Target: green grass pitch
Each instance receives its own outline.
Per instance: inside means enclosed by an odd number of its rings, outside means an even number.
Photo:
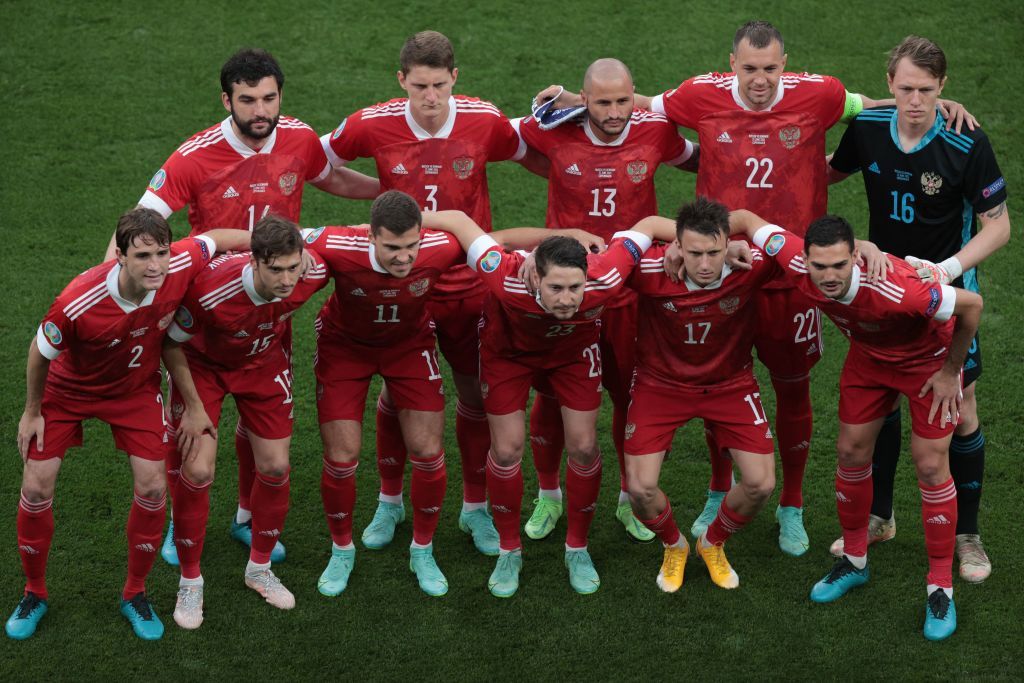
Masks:
[[[921,637],[926,563],[914,475],[907,457],[897,478],[898,537],[872,551],[873,580],[837,605],[813,605],[807,591],[831,564],[826,550],[838,531],[832,492],[838,372],[846,346],[827,324],[827,356],[814,373],[815,438],[805,487],[811,549],[802,559],[785,558],[777,549],[772,503],[728,548],[742,587],[729,593],[712,586],[700,561],[691,561],[682,592],[663,596],[654,585],[661,548],[629,544],[612,516],[616,480],[606,414],[600,429],[607,467],[590,547],[604,584],[595,596],[576,596],[567,585],[559,529],[549,541],[526,543],[522,589],[512,601],[496,601],[485,589],[493,561],[478,555],[456,526],[460,482],[452,406],[449,410],[450,491],[434,548],[452,589],[443,600],[424,597],[407,568],[408,522],[387,551],[360,550],[350,588],[338,599],[321,598],[314,587],[331,548],[318,493],[321,451],[311,397],[312,304],[297,317],[296,394],[292,508],[284,536],[289,557],[277,572],[297,596],[297,609],[279,614],[242,585],[245,552],[226,535],[235,500],[235,467],[228,437],[222,450],[205,557],[206,621],[197,633],[182,632],[171,621],[177,574],[158,559],[147,585],[168,632],[156,645],[135,640],[116,607],[125,568],[124,524],[130,499],[130,473],[103,426],[88,425],[85,448],[70,453],[55,501],[57,528],[50,564],[51,610],[34,639],[19,643],[0,637],[0,680],[113,679],[185,680],[256,676],[262,679],[646,679],[693,676],[714,679],[1021,678],[1021,519],[1016,496],[1024,481],[1019,462],[1024,371],[1017,264],[1024,259],[1018,229],[1012,242],[983,268],[985,374],[978,391],[989,456],[981,524],[996,570],[983,586],[955,585],[960,629],[950,641],[932,645]],[[101,258],[118,214],[136,202],[153,172],[184,138],[224,117],[217,80],[220,66],[233,50],[253,44],[274,52],[287,75],[283,109],[324,133],[357,108],[400,95],[394,75],[403,38],[427,27],[452,37],[460,70],[457,91],[491,100],[511,116],[525,114],[532,93],[554,81],[577,88],[587,63],[600,56],[617,56],[632,66],[638,91],[652,95],[706,70],[725,70],[733,31],[751,17],[772,20],[785,35],[790,69],[839,75],[849,90],[884,97],[886,52],[908,33],[927,35],[945,48],[951,69],[945,95],[963,101],[987,129],[1010,187],[1012,221],[1024,217],[1019,65],[1024,13],[1017,2],[939,3],[640,3],[382,2],[239,4],[6,1],[0,5],[0,90],[8,99],[0,130],[0,234],[7,249],[0,275],[4,298],[0,337],[0,414],[5,457],[0,460],[0,606],[6,619],[23,587],[13,524],[21,470],[13,439],[23,406],[25,349],[41,316],[66,281]],[[678,438],[663,479],[682,527],[701,509],[707,468],[703,439],[692,425]],[[543,181],[508,163],[491,167],[495,226],[542,224],[546,195]],[[307,188],[304,225],[363,223],[369,203],[343,201]],[[370,426],[358,479],[357,533],[369,521],[377,489]],[[864,227],[867,213],[860,179],[832,189],[830,207]],[[669,213],[693,193],[693,176],[664,169],[658,179],[662,212]],[[172,221],[177,236],[186,232],[183,214]],[[839,140],[841,124],[829,136],[830,150]],[[231,410],[221,433],[230,438]],[[527,466],[527,492],[536,486]]]

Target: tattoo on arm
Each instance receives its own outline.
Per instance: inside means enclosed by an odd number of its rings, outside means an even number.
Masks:
[[[1005,201],[998,206],[985,213],[984,215],[986,218],[994,220],[1000,218],[1004,214],[1006,210],[1006,206]]]

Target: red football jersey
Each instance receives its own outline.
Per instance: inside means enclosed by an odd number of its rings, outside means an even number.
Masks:
[[[824,296],[807,275],[802,238],[776,226],[766,226],[756,233],[754,242],[767,254],[776,258],[788,277],[831,319],[848,338],[873,360],[902,367],[931,362],[948,352],[954,323],[951,318],[956,298],[956,290],[946,285],[922,282],[914,269],[901,259],[889,256],[895,267],[884,282],[871,283],[856,265],[850,289],[842,299],[836,300]]]
[[[645,256],[626,284],[640,294],[636,355],[638,379],[664,385],[690,388],[715,386],[722,387],[750,381],[755,324],[755,309],[750,305],[758,291],[766,282],[780,275],[778,266],[757,249],[753,249],[752,271],[732,270],[726,263],[720,280],[703,288],[688,279],[674,284],[664,272],[664,256],[667,246],[655,246]]]
[[[407,99],[401,98],[363,109],[345,119],[331,135],[322,137],[325,151],[333,164],[340,165],[357,158],[372,157],[375,161],[382,190],[398,189],[414,197],[424,211],[462,210],[487,232],[492,226],[486,170],[487,162],[522,159],[527,149],[505,116],[492,103],[458,95],[449,98],[449,117],[439,132],[432,136],[414,121]],[[480,286],[474,275],[463,265],[444,276],[435,289],[434,298],[460,299],[466,296],[467,291]]]
[[[607,303],[618,294],[644,250],[650,246],[650,240],[641,233],[628,231],[619,233],[603,254],[588,256],[588,270],[584,298],[576,314],[570,320],[558,320],[543,308],[537,295],[530,294],[517,273],[527,255],[522,252],[506,254],[491,236],[481,236],[468,249],[467,261],[490,290],[480,327],[480,345],[496,355],[527,360],[533,355],[549,366],[559,364],[551,362],[553,357],[564,357],[567,362],[575,362],[584,348],[598,344],[600,317]]]
[[[696,192],[721,202],[731,209],[748,209],[769,221],[789,226],[802,235],[811,221],[826,213],[828,184],[824,160],[826,131],[841,118],[847,94],[841,81],[829,76],[783,73],[774,103],[764,111],[751,111],[740,98],[736,75],[712,73],[689,79],[674,89],[652,99],[652,110],[666,114],[673,122],[697,131],[701,150]]]
[[[266,300],[256,291],[249,253],[220,256],[213,260],[193,282],[179,308],[168,333],[175,340],[186,344],[184,348],[190,362],[196,362],[216,368],[233,369],[257,368],[281,348],[282,340],[290,338],[292,316],[299,307],[328,283],[327,267],[314,251],[308,250],[314,262],[287,299]]]
[[[165,217],[187,205],[189,222],[194,236],[215,228],[251,229],[259,219],[271,213],[299,222],[304,182],[316,182],[327,177],[331,169],[318,137],[311,127],[296,119],[282,115],[274,131],[260,150],[254,151],[238,138],[231,125],[231,117],[195,135],[179,147],[153,177],[139,204],[158,211]]]
[[[550,160],[546,225],[550,228],[580,228],[610,241],[613,233],[636,224],[640,219],[658,214],[654,179],[659,164],[679,165],[693,154],[693,145],[680,136],[675,126],[663,115],[636,109],[622,133],[612,142],[603,142],[595,135],[588,119],[547,130],[541,130],[535,118],[529,117],[520,120],[518,129],[523,140]]]
[[[305,240],[322,258],[335,281],[335,289],[321,311],[322,326],[318,333],[336,338],[340,341],[372,346],[387,346],[411,340],[425,334],[432,334],[432,324],[426,305],[430,293],[442,274],[463,259],[464,255],[459,243],[448,233],[425,230],[421,232],[420,250],[410,274],[404,278],[395,278],[378,265],[374,249],[368,238],[369,229],[354,227],[323,227],[309,233]]]
[[[37,345],[43,356],[52,361],[47,379],[48,386],[54,390],[84,397],[113,398],[143,388],[149,382],[159,383],[159,370],[163,338],[191,282],[209,261],[216,247],[209,237],[185,238],[171,244],[171,258],[168,274],[160,289],[148,293],[140,305],[125,300],[119,295],[118,278],[121,268],[115,260],[94,267],[75,278],[56,299],[37,331]]]

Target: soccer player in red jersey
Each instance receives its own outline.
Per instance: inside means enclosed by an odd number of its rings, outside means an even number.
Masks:
[[[642,218],[657,214],[654,175],[660,164],[696,171],[697,148],[678,134],[675,126],[662,115],[634,108],[634,87],[630,70],[618,59],[598,59],[585,72],[581,94],[586,107],[578,118],[547,130],[536,116],[515,121],[522,140],[549,159],[547,228],[580,227],[609,241],[619,226],[637,224]],[[634,346],[636,334],[636,295],[627,289],[605,306],[601,326],[602,381],[613,401],[613,436],[620,466],[620,492],[616,515],[632,539],[649,542],[655,536],[634,518],[626,489],[623,437],[634,365]],[[527,536],[537,540],[550,534],[562,512],[562,495],[559,484],[563,428],[557,398],[537,392],[530,415],[530,442],[540,487],[533,512],[524,529]]]
[[[272,215],[257,222],[252,233],[251,252],[217,257],[191,285],[167,334],[174,341],[183,344],[196,390],[214,424],[218,423],[224,396],[232,393],[252,444],[257,471],[251,492],[253,536],[244,582],[276,607],[289,610],[296,600],[270,569],[271,553],[283,527],[289,504],[289,453],[293,414],[291,352],[284,343],[291,338],[291,315],[328,281],[326,267],[313,253],[311,266],[302,274],[303,240],[295,223]],[[202,624],[204,580],[199,569],[209,511],[209,492],[215,469],[217,440],[204,436],[196,455],[181,460],[181,469],[174,498],[175,541],[182,570],[174,618],[180,627],[193,630]],[[171,383],[171,434],[177,425],[184,403],[178,387]]]
[[[58,473],[67,449],[82,444],[82,420],[95,417],[111,425],[116,447],[128,454],[134,481],[134,496],[127,522],[128,574],[122,593],[121,610],[141,639],[159,639],[164,629],[145,595],[145,581],[159,545],[164,519],[165,481],[163,462],[167,439],[159,372],[162,342],[176,310],[189,285],[217,249],[247,248],[249,234],[221,231],[172,243],[170,227],[156,211],[138,208],[121,215],[116,232],[116,257],[77,276],[56,299],[40,326],[28,353],[26,406],[18,427],[18,447],[25,464],[17,520],[18,545],[26,580],[25,593],[6,625],[7,635],[18,640],[30,637],[47,609],[46,565],[54,530],[52,503]],[[182,436],[192,440],[212,426],[193,390],[185,395]],[[169,354],[166,363],[176,381],[190,386],[187,364]]]
[[[519,525],[523,491],[521,465],[525,436],[525,410],[531,386],[556,397],[560,407],[569,464],[566,484],[568,517],[565,560],[572,588],[583,595],[598,590],[600,580],[587,549],[587,537],[596,507],[602,467],[596,437],[597,412],[600,405],[602,363],[599,336],[600,318],[607,303],[616,297],[630,271],[651,242],[651,235],[641,232],[618,233],[605,253],[588,256],[586,249],[575,240],[559,236],[546,238],[533,253],[537,271],[531,278],[534,295],[518,274],[527,256],[521,252],[505,255],[495,239],[470,222],[453,230],[467,252],[467,261],[490,291],[480,323],[480,382],[492,439],[487,465],[487,482],[494,518],[500,537],[500,554],[488,583],[492,595],[509,598],[518,590],[522,559]]]
[[[793,282],[835,323],[851,342],[840,380],[838,463],[835,482],[838,516],[843,529],[844,553],[810,593],[815,602],[832,602],[868,580],[867,539],[872,491],[872,453],[875,440],[896,398],[903,393],[909,400],[912,423],[911,449],[922,499],[922,518],[929,565],[924,636],[932,640],[943,640],[956,630],[956,612],[952,597],[952,565],[957,514],[956,489],[949,470],[949,446],[962,398],[962,367],[981,315],[982,299],[977,293],[919,279],[915,268],[893,257],[894,270],[884,282],[872,281],[856,265],[857,253],[850,224],[837,216],[824,216],[808,227],[804,239],[742,211],[733,223],[733,231],[744,231],[768,255],[776,259]]]
[[[465,257],[461,246],[448,233],[422,229],[423,224],[444,226],[446,218],[465,217],[460,211],[422,216],[414,198],[393,189],[380,195],[372,204],[369,230],[359,227],[324,227],[310,233],[305,240],[324,260],[337,286],[317,317],[316,397],[325,457],[320,489],[333,543],[332,556],[317,585],[323,595],[336,596],[346,589],[354,565],[355,549],[352,540],[352,514],[355,502],[355,472],[361,447],[363,409],[371,378],[378,373],[389,385],[413,468],[410,499],[413,507],[413,537],[409,562],[422,590],[433,597],[447,593],[448,583],[433,557],[432,540],[443,501],[447,478],[443,452],[444,410],[443,380],[436,356],[434,329],[428,305],[430,292],[445,272]],[[540,228],[530,230],[526,237],[535,242],[548,233]],[[521,231],[502,231],[502,238],[510,245],[514,234]],[[402,510],[395,523],[405,518]]]
[[[626,431],[627,472],[631,499],[637,515],[666,546],[657,584],[665,592],[675,592],[682,586],[689,547],[676,525],[668,499],[658,486],[662,462],[677,429],[692,419],[701,418],[714,443],[734,461],[742,474],[742,484],[732,487],[719,508],[716,517],[697,540],[697,548],[715,584],[731,590],[740,584],[725,555],[723,543],[752,520],[774,490],[774,443],[760,399],[760,392],[753,370],[752,352],[755,330],[753,314],[759,290],[779,276],[778,267],[754,250],[750,270],[733,270],[726,262],[730,215],[724,206],[701,197],[681,208],[674,226],[667,218],[651,217],[640,224],[667,224],[676,234],[675,245],[684,259],[685,279],[677,284],[666,273],[663,262],[667,246],[657,246],[648,251],[627,284],[640,295],[636,377],[633,384]]]
[[[456,209],[463,211],[486,230],[492,229],[486,164],[509,159],[542,166],[544,161],[529,153],[508,120],[492,103],[452,93],[458,76],[451,42],[442,34],[427,30],[408,38],[401,51],[398,83],[408,96],[360,110],[346,118],[331,135],[323,137],[324,148],[335,166],[363,157],[373,157],[382,189],[398,189],[412,196],[424,211]],[[441,352],[450,363],[459,399],[456,412],[456,433],[462,463],[463,505],[458,526],[471,535],[478,550],[486,555],[498,554],[497,534],[486,508],[485,465],[490,438],[479,391],[476,330],[486,291],[464,264],[445,274],[432,290],[430,306]],[[386,387],[377,405],[377,454],[382,483],[377,514],[362,535],[368,548],[382,548],[391,542],[398,519],[404,518],[402,494],[406,456],[411,447],[402,441],[397,414]]]
[[[780,31],[766,21],[750,21],[734,34],[729,72],[699,75],[656,97],[636,96],[636,105],[666,115],[672,122],[698,131],[701,152],[696,191],[731,208],[745,208],[800,232],[826,209],[828,182],[824,163],[826,131],[841,120],[849,120],[864,108],[881,104],[862,95],[848,93],[836,77],[785,72],[787,57]],[[806,298],[790,285],[780,284],[763,289],[757,306],[759,326],[754,339],[759,358],[769,370],[777,401],[775,431],[779,446],[783,483],[776,515],[780,527],[779,544],[784,553],[799,556],[810,546],[803,524],[802,484],[812,430],[809,372],[821,355],[818,313]],[[711,442],[712,477],[707,505],[690,530],[696,538],[716,516],[718,507],[732,484],[731,464]]]
[[[233,228],[251,231],[258,220],[272,213],[298,223],[304,187],[307,182],[324,191],[349,198],[372,198],[380,192],[377,180],[347,169],[332,169],[313,129],[298,119],[280,115],[285,75],[272,55],[260,49],[245,49],[234,54],[220,69],[221,102],[230,115],[223,121],[190,137],[164,163],[151,180],[138,204],[159,211],[165,218],[186,206],[193,236],[215,228]],[[251,509],[249,497],[255,478],[253,451],[243,422],[236,427],[236,451],[238,455],[239,506],[230,528],[231,536],[248,546],[251,542]],[[177,564],[172,525],[168,530],[161,553],[170,564]],[[173,496],[180,464],[173,449],[167,458],[170,487]],[[284,560],[284,545],[276,543],[273,560]],[[112,257],[113,242],[106,257]]]

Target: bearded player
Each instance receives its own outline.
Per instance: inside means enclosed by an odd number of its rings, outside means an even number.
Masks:
[[[627,66],[617,59],[600,59],[591,64],[585,72],[581,94],[585,107],[571,120],[549,129],[541,115],[515,121],[522,140],[549,159],[547,222],[549,228],[580,227],[609,241],[620,226],[637,224],[642,218],[657,214],[654,174],[661,164],[696,171],[697,149],[662,115],[634,108],[633,78]],[[636,520],[630,508],[624,466],[623,434],[634,367],[634,347],[636,335],[636,295],[626,288],[606,305],[601,320],[602,381],[613,402],[612,435],[619,461],[620,485],[616,515],[631,538],[640,541],[653,541],[654,535]],[[534,509],[524,529],[528,537],[541,540],[552,532],[563,508],[559,479],[564,435],[557,398],[537,391],[530,415],[530,442],[540,487]]]
[[[221,102],[230,115],[223,121],[190,137],[165,162],[152,178],[139,204],[158,211],[166,218],[187,205],[191,235],[201,234],[213,228],[233,228],[251,231],[260,218],[273,214],[298,223],[304,187],[307,182],[324,191],[349,198],[372,198],[380,191],[377,181],[347,169],[332,169],[313,130],[300,120],[281,114],[284,74],[273,56],[261,49],[246,49],[233,54],[222,67],[220,75]],[[239,507],[229,529],[232,537],[246,545],[251,544],[252,529],[250,496],[255,480],[253,450],[243,423],[238,424],[235,441],[238,460]],[[168,530],[161,553],[167,562],[177,564],[172,528]],[[168,454],[168,477],[173,495],[180,466],[173,451]],[[276,543],[273,560],[279,561],[285,558],[284,545]]]

